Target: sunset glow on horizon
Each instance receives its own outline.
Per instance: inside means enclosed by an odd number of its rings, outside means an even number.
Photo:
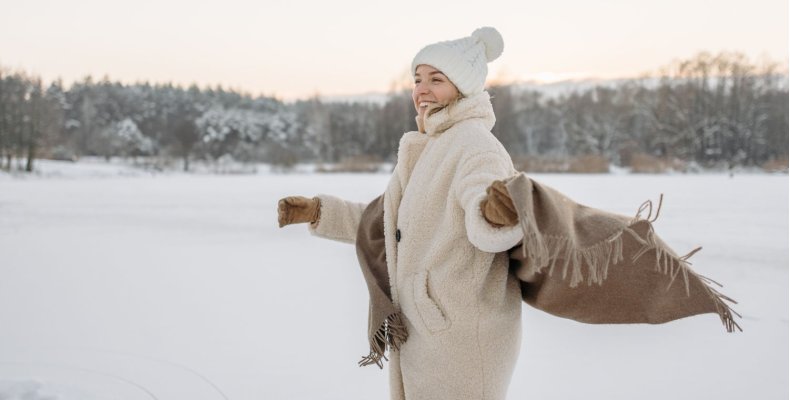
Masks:
[[[381,3],[350,0],[331,2],[303,2],[230,0],[222,3],[141,0],[108,2],[96,0],[62,2],[51,0],[3,1],[0,16],[0,68],[25,71],[49,81],[61,77],[67,85],[88,76],[127,83],[143,82],[222,87],[286,99],[304,98],[316,95],[348,95],[387,91],[408,84],[411,59],[423,45],[466,36],[479,26],[494,26],[502,33],[506,45],[502,57],[490,64],[489,81],[503,83],[526,81],[545,83],[570,79],[635,77],[657,71],[674,60],[690,58],[699,53],[740,52],[756,63],[766,58],[788,68],[788,2],[779,0],[726,0],[715,2],[696,0],[670,0],[659,2],[557,0],[549,3],[496,1],[484,5],[466,1],[446,3],[408,1]]]

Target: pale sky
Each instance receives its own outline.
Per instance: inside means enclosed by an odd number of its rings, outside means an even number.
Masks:
[[[788,57],[788,0],[658,0],[418,1],[326,0],[322,1],[240,0],[207,1],[193,0],[0,0],[0,66],[24,70],[49,80],[61,76],[67,84],[88,75],[126,82],[142,81],[224,86],[257,94],[273,95],[287,100],[315,95],[344,95],[387,91],[395,81],[408,79],[410,63],[417,51],[426,44],[466,36],[479,26],[494,26],[504,35],[504,55],[489,65],[489,80],[509,81],[631,77],[658,69],[676,59],[688,58],[700,51],[741,51],[755,62],[767,57],[786,66]]]

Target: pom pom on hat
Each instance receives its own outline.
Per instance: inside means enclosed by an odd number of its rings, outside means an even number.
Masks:
[[[471,36],[476,38],[485,44],[485,54],[488,62],[491,62],[498,58],[503,52],[504,44],[502,36],[495,28],[489,27],[481,27],[474,31]]]
[[[432,66],[445,74],[464,96],[470,96],[482,92],[487,74],[487,63],[497,59],[503,52],[504,44],[502,36],[494,27],[482,27],[475,30],[470,36],[454,40],[439,42],[426,46],[418,52],[412,63],[412,73],[416,72],[416,67],[423,64]]]

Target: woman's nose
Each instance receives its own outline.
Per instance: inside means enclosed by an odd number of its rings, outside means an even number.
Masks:
[[[428,91],[428,85],[423,82],[421,82],[416,85],[415,90],[418,93],[427,93]]]

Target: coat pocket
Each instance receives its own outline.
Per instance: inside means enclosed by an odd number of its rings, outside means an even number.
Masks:
[[[437,333],[445,330],[450,327],[450,320],[447,316],[433,289],[432,290],[430,275],[428,271],[421,271],[415,275],[413,283],[413,296],[417,310],[426,328],[432,333]]]

